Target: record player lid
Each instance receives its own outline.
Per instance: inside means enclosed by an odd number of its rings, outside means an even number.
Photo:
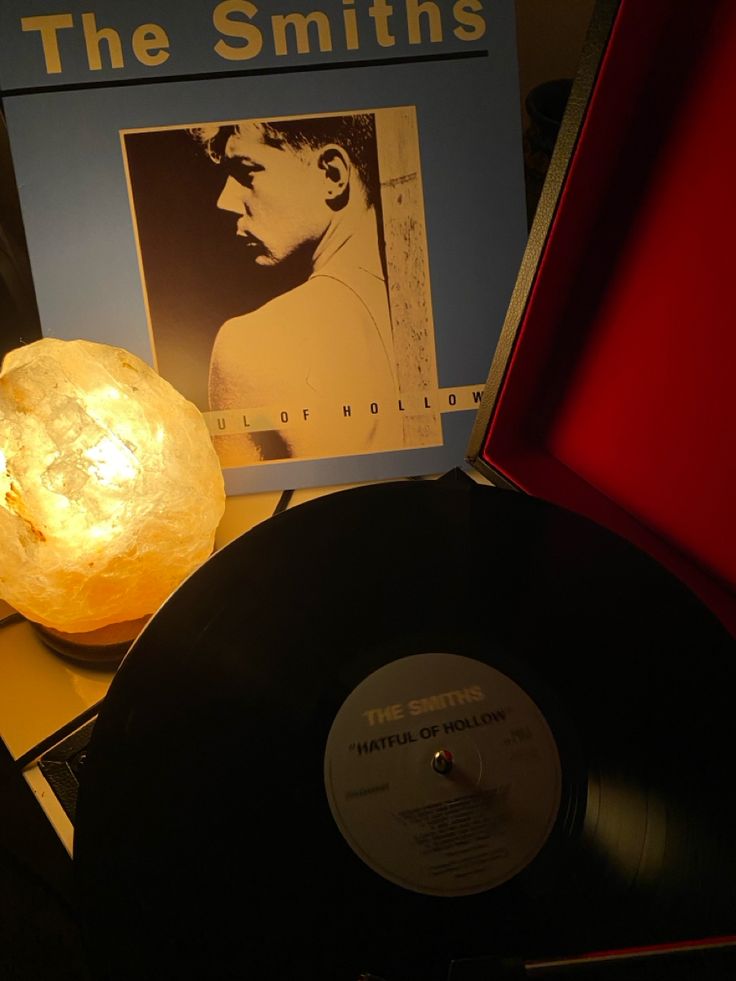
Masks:
[[[732,233],[736,223],[736,198],[731,189],[736,136],[729,122],[736,83],[736,7],[727,0],[681,4],[604,0],[597,8],[527,248],[469,450],[469,459],[486,475],[594,518],[644,548],[680,577],[736,632],[736,521],[733,517],[736,415],[731,369],[736,359],[736,323],[729,288],[732,278]]]

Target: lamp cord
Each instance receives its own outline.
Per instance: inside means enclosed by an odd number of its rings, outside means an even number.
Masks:
[[[287,509],[294,493],[294,489],[289,489],[282,492],[273,513],[273,517]]]

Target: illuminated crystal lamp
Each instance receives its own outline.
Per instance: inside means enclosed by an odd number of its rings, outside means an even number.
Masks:
[[[82,340],[68,341],[46,338],[8,353],[0,370],[0,596],[36,626],[45,641],[62,654],[85,660],[118,661],[149,616],[186,577],[212,553],[216,528],[224,510],[225,494],[220,466],[201,412],[144,362],[122,349]]]

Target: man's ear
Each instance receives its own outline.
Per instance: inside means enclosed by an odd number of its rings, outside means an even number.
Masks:
[[[324,176],[324,186],[325,200],[329,207],[336,209],[343,207],[348,198],[351,176],[351,162],[345,150],[337,144],[330,144],[321,148],[318,157],[318,165]]]

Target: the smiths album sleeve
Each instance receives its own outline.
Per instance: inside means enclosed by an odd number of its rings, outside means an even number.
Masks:
[[[148,361],[205,414],[232,493],[442,472],[461,463],[515,277],[526,234],[513,0],[205,0],[184,4],[174,0],[69,0],[53,7],[35,0],[5,0],[0,9],[0,83],[44,335],[87,338],[124,347]]]

